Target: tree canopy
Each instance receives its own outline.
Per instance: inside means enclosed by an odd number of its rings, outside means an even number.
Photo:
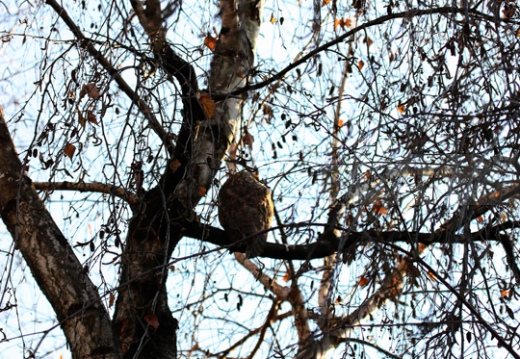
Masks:
[[[328,0],[274,2],[261,0],[179,1],[45,1],[1,1],[0,55],[0,215],[4,224],[0,246],[0,350],[13,356],[93,358],[407,358],[424,357],[457,358],[520,357],[519,309],[519,268],[520,120],[520,17],[514,0],[472,2]],[[251,235],[239,240],[222,229],[218,220],[218,193],[230,172],[252,170],[271,191],[275,217],[261,255],[247,259],[244,253]]]

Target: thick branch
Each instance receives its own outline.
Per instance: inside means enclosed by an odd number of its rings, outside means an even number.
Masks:
[[[136,205],[140,199],[135,194],[131,193],[124,188],[96,182],[90,183],[52,182],[33,182],[33,184],[37,190],[49,191],[60,190],[69,190],[83,192],[97,192],[117,196],[132,206]]]
[[[464,235],[450,235],[445,232],[426,233],[403,231],[370,231],[356,232],[352,231],[346,232],[347,240],[344,247],[344,251],[350,251],[360,243],[375,242],[384,242],[388,243],[409,242],[411,238],[416,243],[426,244],[424,245],[451,243],[466,243],[470,240],[475,242],[484,241],[490,241],[503,242],[503,235],[498,232],[511,228],[520,227],[520,223],[514,222],[508,222],[474,232],[469,237]],[[315,242],[305,245],[288,245],[268,243],[264,251],[260,256],[266,258],[293,260],[305,260],[322,258],[336,253],[340,239],[336,237],[331,237],[329,232],[317,238]],[[206,226],[196,222],[183,224],[183,235],[189,237],[200,240],[236,251],[243,251],[246,249],[240,243],[232,242],[221,228]],[[325,227],[329,224],[302,222],[282,226],[286,228]],[[269,228],[269,231],[278,230],[281,226]],[[507,251],[508,256],[512,254]]]
[[[110,319],[101,301],[96,287],[90,280],[69,244],[42,203],[33,187],[29,178],[23,175],[23,168],[10,137],[1,107],[0,110],[0,211],[1,217],[26,261],[37,283],[51,304],[63,329],[74,358],[120,358],[117,342],[112,333]]]

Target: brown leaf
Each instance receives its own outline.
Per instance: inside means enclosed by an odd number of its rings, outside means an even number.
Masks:
[[[72,161],[72,158],[75,152],[76,148],[75,146],[69,143],[64,147],[64,152]]]
[[[175,172],[181,165],[180,161],[178,159],[174,159],[169,163],[169,167],[172,172]]]
[[[144,318],[145,322],[152,327],[157,330],[159,326],[159,324],[157,316],[154,314],[146,314]]]
[[[100,92],[97,86],[93,83],[90,83],[86,85],[83,85],[81,90],[80,93],[80,99],[81,99],[86,95],[88,95],[88,97],[93,99],[97,99],[101,97]]]
[[[253,149],[254,136],[253,136],[246,130],[245,129],[242,138],[242,143],[246,146],[248,146],[252,151]]]
[[[115,295],[111,292],[110,291],[109,298],[109,307],[112,307],[114,303],[115,299]]]
[[[87,118],[89,122],[94,124],[98,124],[98,122],[95,115],[91,110],[87,110]]]

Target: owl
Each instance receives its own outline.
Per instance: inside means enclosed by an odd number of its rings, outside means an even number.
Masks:
[[[274,213],[274,207],[270,190],[258,180],[258,176],[245,170],[240,172],[232,174],[220,189],[218,201],[219,201],[218,211],[220,223],[225,230],[229,238],[234,242],[238,242],[249,236],[266,229],[270,228]],[[245,250],[246,258],[252,258],[261,254],[265,249],[267,237],[267,233],[262,233],[245,239],[246,252]]]

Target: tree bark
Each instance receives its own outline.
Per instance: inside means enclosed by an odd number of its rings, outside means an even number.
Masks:
[[[36,281],[53,308],[67,339],[73,358],[83,359],[106,358],[120,358],[119,346],[111,328],[110,318],[102,303],[96,287],[90,280],[86,272],[73,252],[71,247],[38,196],[30,179],[26,176],[9,133],[3,113],[0,106],[0,178],[0,215],[16,244],[16,248],[20,250]]]

